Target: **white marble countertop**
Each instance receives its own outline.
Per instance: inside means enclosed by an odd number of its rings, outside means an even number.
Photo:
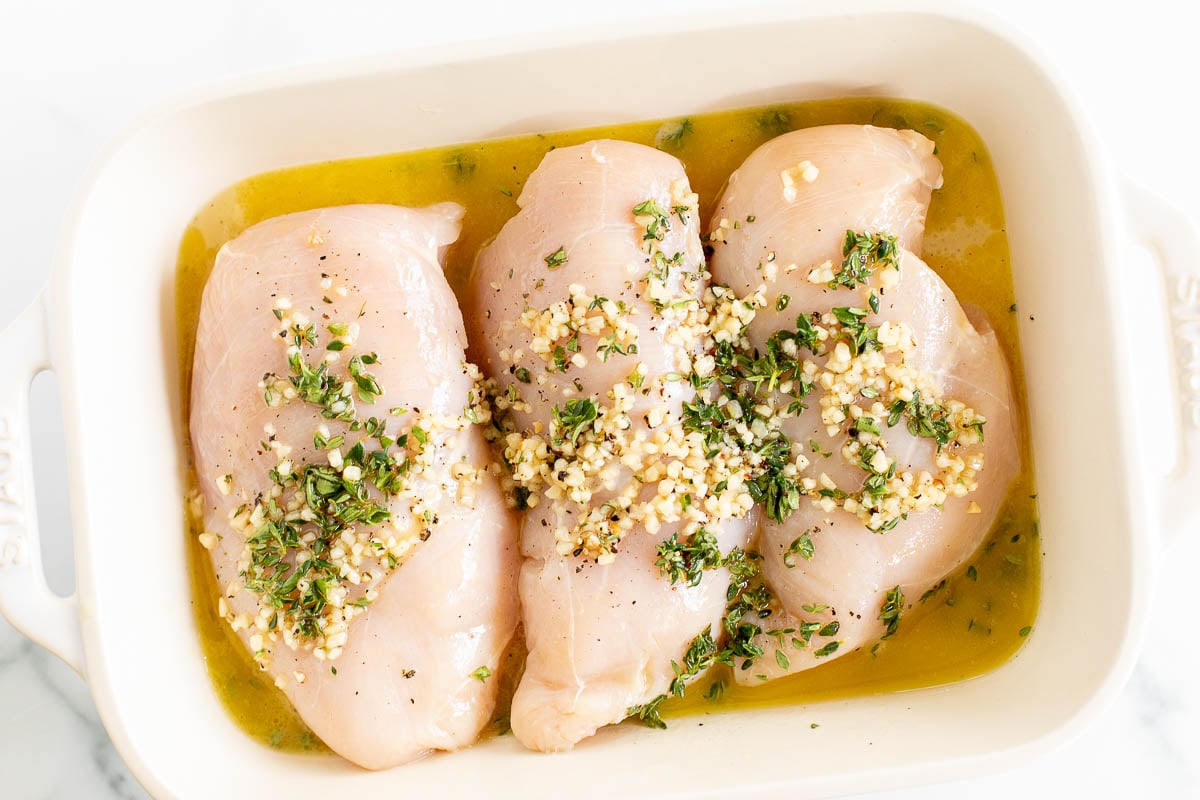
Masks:
[[[733,0],[607,0],[572,9],[570,3],[535,0],[508,3],[441,0],[414,11],[397,2],[346,4],[304,0],[212,0],[188,5],[147,0],[110,0],[106,3],[0,0],[0,216],[5,232],[5,257],[0,263],[0,326],[11,320],[45,282],[51,253],[73,191],[102,146],[144,108],[180,90],[247,72],[391,51],[409,46],[593,21],[632,18],[670,9],[734,6]],[[1200,60],[1194,32],[1198,14],[1171,0],[1140,0],[1135,4],[1079,4],[1062,0],[1008,0],[994,9],[1052,56],[1122,169],[1200,221],[1200,163],[1195,142],[1200,114],[1191,95]],[[1089,798],[1200,797],[1200,639],[1195,632],[1194,567],[1200,560],[1200,530],[1191,530],[1160,559],[1155,600],[1138,668],[1114,704],[1079,738],[1058,750],[1000,774],[949,785],[881,794],[885,798],[987,798],[1080,796]],[[100,725],[85,684],[73,672],[0,621],[0,798],[140,798],[146,795],[119,760]],[[65,505],[52,480],[39,479],[39,516],[55,551],[47,566],[53,585],[69,588],[73,580]],[[52,416],[34,420],[40,443],[35,471],[49,479],[62,472],[62,434]]]

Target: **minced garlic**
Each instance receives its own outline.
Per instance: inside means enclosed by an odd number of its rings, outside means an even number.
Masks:
[[[798,195],[797,188],[797,182],[813,183],[819,175],[819,169],[808,160],[804,160],[793,166],[785,169],[779,173],[784,199],[789,203],[795,201]]]

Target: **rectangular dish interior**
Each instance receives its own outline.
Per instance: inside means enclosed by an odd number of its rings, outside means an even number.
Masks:
[[[332,76],[274,81],[159,113],[117,146],[95,179],[57,273],[56,342],[72,446],[77,558],[88,673],[106,724],[122,752],[151,790],[215,797],[263,780],[279,795],[333,789],[361,794],[432,786],[450,794],[486,788],[491,797],[551,795],[569,784],[576,795],[661,796],[665,786],[721,796],[733,789],[800,782],[804,793],[858,790],[926,778],[936,763],[947,778],[1034,748],[1068,724],[1111,679],[1139,592],[1132,579],[1142,554],[1129,515],[1141,498],[1123,420],[1127,400],[1109,365],[1126,353],[1111,318],[1112,239],[1093,166],[1070,111],[1037,66],[1012,44],[980,27],[943,16],[899,13],[823,16],[778,9],[712,27],[619,39],[617,31],[562,36],[551,50],[539,39],[414,54]],[[935,689],[829,703],[802,712],[786,707],[687,720],[666,734],[623,725],[572,753],[549,757],[523,752],[510,737],[494,739],[452,758],[437,757],[387,773],[362,773],[336,760],[283,755],[254,745],[235,728],[210,690],[193,628],[179,497],[184,492],[172,277],[179,234],[203,199],[245,176],[288,165],[541,131],[849,94],[912,97],[943,105],[968,120],[988,142],[1005,197],[1041,498],[1044,558],[1042,608],[1035,633],[1014,661],[979,679]],[[699,771],[696,765],[729,758],[732,743],[766,763],[804,753],[800,771]],[[821,736],[807,735],[813,714],[820,714]]]

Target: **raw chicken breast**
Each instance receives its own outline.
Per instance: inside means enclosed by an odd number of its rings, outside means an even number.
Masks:
[[[499,382],[502,404],[509,389],[520,397],[511,407],[518,432],[543,433],[572,399],[591,398],[602,408],[601,420],[587,429],[599,449],[637,451],[645,441],[679,441],[681,405],[694,394],[683,379],[707,342],[691,333],[686,312],[656,309],[647,296],[679,301],[670,307],[695,309],[707,283],[696,217],[696,203],[679,160],[649,147],[618,141],[597,141],[550,151],[528,181],[518,201],[521,211],[480,254],[467,313],[479,365]],[[626,490],[639,494],[628,464],[611,458],[606,483],[583,505],[533,494],[522,528],[521,602],[529,655],[511,710],[512,731],[525,746],[544,751],[566,750],[601,727],[624,719],[631,709],[666,692],[689,645],[707,627],[717,638],[729,575],[723,568],[707,572],[698,586],[669,582],[655,565],[657,545],[704,519],[723,552],[745,544],[751,525],[728,514],[700,515],[701,507],[719,508],[724,500],[711,486],[697,488],[707,464],[693,453],[659,461],[677,493],[672,495],[663,474],[647,478],[638,500],[658,496],[678,505],[686,491],[695,502],[680,519],[634,524],[610,552],[595,555],[595,540],[571,541],[569,533],[581,518]],[[623,397],[631,403],[623,422],[608,428],[604,410]],[[600,319],[574,339],[561,321],[585,316]],[[664,217],[638,216],[633,208],[652,199]],[[515,433],[509,437],[508,457],[519,475],[523,461],[512,452]],[[664,281],[649,291],[647,273],[660,270]],[[725,489],[724,502],[738,493],[737,478]]]
[[[931,437],[914,435],[903,416],[891,427],[879,416],[886,457],[894,460],[895,475],[928,473],[936,482],[958,467],[982,462],[973,492],[945,498],[943,506],[911,511],[889,530],[875,532],[839,498],[801,497],[798,509],[783,522],[763,518],[758,541],[765,581],[781,608],[765,623],[756,643],[767,653],[747,669],[734,669],[737,680],[752,684],[814,666],[877,641],[895,628],[920,595],[969,557],[986,537],[1019,466],[1015,411],[1007,366],[997,340],[983,318],[974,325],[944,282],[909,249],[919,247],[930,190],[940,183],[940,166],[932,154],[932,144],[916,133],[854,126],[833,126],[793,132],[761,146],[732,177],[714,215],[714,230],[722,228],[720,220],[756,220],[723,230],[727,244],[716,243],[710,266],[716,283],[727,283],[743,295],[765,283],[767,302],[748,329],[752,345],[765,350],[769,337],[779,329],[795,330],[800,315],[819,325],[836,306],[868,309],[873,294],[879,307],[863,319],[884,332],[903,322],[915,343],[904,363],[928,377],[946,405],[955,400],[985,419],[982,443],[967,436],[940,447]],[[842,452],[849,439],[850,419],[830,427],[815,393],[805,400],[809,408],[782,422],[781,431],[810,458],[809,475],[827,477],[836,490],[860,491],[869,472]],[[842,265],[846,230],[895,235],[898,270],[877,267],[863,284],[830,288],[829,281]],[[865,412],[876,402],[856,393],[843,399]],[[811,358],[822,369],[830,364],[824,353]],[[776,297],[789,296],[785,310],[777,310]],[[806,636],[778,635],[779,631],[806,631]]]
[[[337,753],[366,768],[387,768],[434,750],[451,750],[471,744],[494,712],[498,679],[480,680],[480,666],[495,673],[518,622],[516,521],[486,467],[491,457],[479,428],[462,419],[475,391],[460,311],[440,268],[439,255],[457,238],[462,209],[451,203],[418,210],[379,205],[348,206],[292,214],[257,224],[222,248],[203,295],[194,366],[191,431],[205,529],[222,595],[221,610],[314,732]],[[278,588],[280,598],[293,599],[306,589],[323,597],[320,635],[301,636],[286,613],[269,622],[276,609],[242,584],[271,575],[270,560],[253,557],[252,541],[266,548],[273,500],[298,528],[301,540],[284,551],[284,566],[305,560],[319,563],[298,586]],[[342,498],[344,508],[379,503],[391,519],[351,519],[336,541],[321,551],[311,508],[342,489],[342,480],[362,491],[357,500]],[[349,388],[314,403],[293,395],[303,370],[310,390],[320,365]],[[388,452],[408,469],[372,472],[372,451]],[[315,590],[320,557],[334,564],[332,577]],[[375,481],[391,476],[404,488],[383,494]],[[292,499],[297,483],[315,492],[319,500]],[[269,476],[271,470],[300,477],[281,486]],[[311,343],[302,333],[312,324]]]
[[[714,283],[726,285],[745,295],[762,282],[762,267],[771,252],[781,273],[793,265],[802,269],[791,280],[770,288],[789,293],[792,301],[784,313],[770,303],[760,311],[751,330],[771,332],[793,324],[796,310],[851,303],[848,293],[828,301],[825,287],[805,281],[809,269],[829,260],[840,264],[845,231],[886,232],[896,237],[899,246],[919,255],[931,191],[941,186],[941,164],[933,154],[934,144],[916,132],[856,125],[831,125],[798,130],[776,137],[756,149],[730,177],[712,216],[711,236],[727,241],[716,246],[711,262]]]

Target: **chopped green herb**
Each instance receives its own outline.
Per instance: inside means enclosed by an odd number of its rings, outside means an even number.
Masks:
[[[786,567],[793,568],[796,566],[793,556],[799,554],[803,559],[811,561],[814,557],[815,553],[815,549],[811,538],[810,531],[805,531],[800,536],[793,540],[783,555],[783,561]],[[811,532],[816,532],[819,528],[814,528]]]
[[[674,676],[669,688],[670,696],[683,697],[688,682],[692,680],[717,663],[718,650],[711,634],[711,626],[708,626],[693,640],[685,654],[682,665],[672,661]],[[649,727],[665,729],[666,725],[659,714],[659,707],[667,698],[669,694],[660,694],[645,704],[631,707],[627,712],[627,717],[636,717]]]
[[[365,365],[377,364],[377,357],[373,354],[353,356],[350,360],[348,366],[350,374],[354,381],[357,394],[360,400],[367,403],[373,403],[383,392],[378,382],[364,369]]]
[[[763,112],[757,119],[756,124],[759,129],[772,135],[778,135],[786,132],[791,129],[790,122],[790,116],[786,111],[775,109]]]
[[[887,592],[878,619],[885,623],[885,633],[882,639],[887,639],[892,637],[898,629],[901,614],[905,601],[904,594],[898,585]]]
[[[459,178],[463,178],[468,177],[474,173],[479,165],[476,162],[464,153],[457,153],[445,162],[445,166]]]
[[[853,356],[878,348],[878,329],[865,324],[864,319],[870,313],[868,309],[853,307],[833,307],[831,311],[841,326],[840,338],[846,342],[850,349]]]
[[[549,269],[554,270],[563,265],[568,261],[564,246],[560,246],[557,250],[544,257],[544,261]]]
[[[626,346],[621,345],[618,340],[616,332],[612,332],[607,337],[596,349],[601,361],[605,362],[615,354],[617,355],[636,354],[638,350],[636,343],[631,343]]]
[[[814,652],[814,656],[819,658],[831,655],[837,651],[841,645],[840,641],[835,640],[827,643],[822,647]]]
[[[938,403],[927,403],[922,401],[920,392],[916,391],[908,402],[897,400],[890,405],[887,422],[890,427],[895,426],[903,416],[907,418],[907,429],[911,435],[935,440],[939,449],[954,440],[954,431],[948,419],[946,409]],[[982,422],[979,422],[978,431],[982,439]]]
[[[839,286],[852,289],[861,284],[868,284],[874,268],[892,268],[899,269],[897,238],[886,234],[857,233],[852,230],[847,230],[843,242],[843,260],[840,270],[828,284],[829,289],[837,289]]]
[[[563,407],[555,406],[553,410],[553,415],[559,438],[574,444],[582,433],[597,419],[598,409],[595,401],[585,398],[568,400]]]
[[[679,150],[683,145],[685,138],[695,131],[691,120],[686,118],[682,120],[664,123],[656,132],[654,146],[661,150]]]
[[[627,718],[636,718],[648,727],[664,730],[668,728],[659,713],[659,707],[667,698],[667,694],[660,694],[646,704],[631,706],[627,711]]]
[[[934,596],[945,588],[947,581],[943,579],[921,595],[919,599],[919,602],[923,603]]]
[[[724,563],[716,537],[705,529],[700,527],[685,543],[679,540],[678,533],[673,533],[670,538],[658,545],[656,565],[664,576],[669,577],[671,585],[684,580],[690,586],[697,586],[702,579],[703,571],[719,568]]]
[[[645,233],[643,237],[644,241],[662,241],[670,227],[668,212],[661,207],[652,197],[633,207],[632,212],[635,217],[651,217],[650,222],[646,226]]]

